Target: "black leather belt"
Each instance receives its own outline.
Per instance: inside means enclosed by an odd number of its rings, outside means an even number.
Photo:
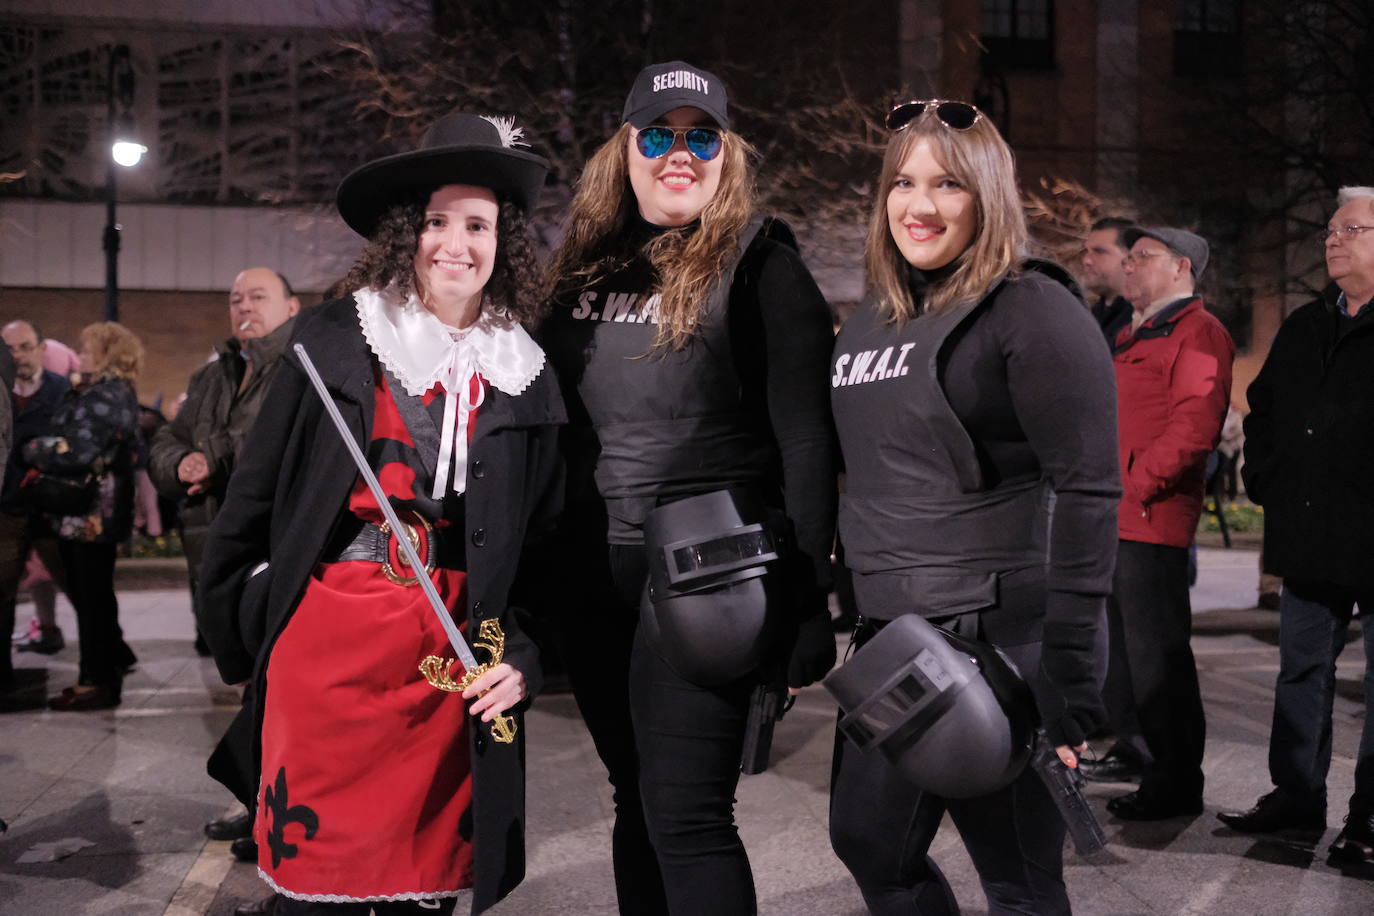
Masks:
[[[324,562],[357,561],[374,562],[382,565],[384,573],[397,584],[414,584],[416,580],[398,548],[393,555],[392,534],[387,526],[354,520],[344,524],[332,539],[324,554]],[[466,569],[464,544],[461,537],[447,536],[436,530],[426,521],[411,513],[402,518],[412,543],[429,569],[439,568],[461,570]],[[398,568],[392,566],[392,556],[397,556]]]

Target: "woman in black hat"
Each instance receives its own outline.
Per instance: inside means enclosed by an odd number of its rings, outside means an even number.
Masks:
[[[1043,726],[1065,766],[1076,766],[1074,751],[1104,719],[1093,649],[1112,575],[1119,485],[1116,453],[1114,385],[1110,358],[1069,274],[1057,265],[1027,257],[1028,238],[1011,151],[988,118],[966,102],[910,101],[894,109],[866,246],[869,296],[839,332],[830,373],[834,413],[847,474],[839,521],[861,620],[854,642],[861,647],[894,618],[913,612],[1004,651],[1031,685]],[[876,750],[863,751],[837,734],[831,797],[832,846],[855,878],[871,913],[936,916],[960,911],[928,849],[947,810],[977,869],[992,913],[1067,914],[1070,909],[1061,866],[1065,826],[1041,779],[1029,767],[1001,791],[970,798],[948,799],[920,789]],[[982,779],[990,761],[955,757],[942,762],[955,786],[964,768]]]
[[[803,265],[787,227],[755,215],[749,145],[730,129],[725,89],[714,74],[675,60],[640,72],[626,102],[622,127],[591,157],[578,184],[566,237],[552,263],[555,302],[542,339],[559,372],[572,419],[565,438],[570,480],[563,558],[577,571],[574,613],[564,614],[564,660],[583,715],[615,789],[613,853],[620,912],[742,914],[756,909],[751,871],[732,816],[750,691],[771,673],[794,688],[814,682],[834,663],[826,597],[834,514],[834,467],[824,368],[833,337],[829,308]],[[668,635],[653,601],[642,601],[651,560],[645,545],[645,521],[657,506],[730,489],[746,491],[790,519],[796,544],[785,576],[798,593],[768,606],[773,630],[741,670],[706,670],[739,652],[722,627],[719,640],[692,647]],[[695,610],[710,615],[737,594],[691,595]]]
[[[454,655],[432,609],[294,355],[288,356],[239,462],[207,542],[199,623],[226,682],[252,681],[256,698],[249,726],[260,872],[279,894],[276,913],[452,911],[459,891],[472,887],[474,913],[498,901],[523,878],[523,738],[518,712],[540,683],[537,652],[522,631],[511,601],[525,536],[542,524],[555,475],[555,427],[564,419],[561,399],[543,354],[523,327],[537,317],[536,271],[525,229],[548,165],[526,149],[511,121],[455,113],[434,124],[418,150],[371,162],[344,179],[337,196],[341,217],[370,242],[343,282],[350,293],[302,316],[293,339],[304,345],[427,566],[438,593],[472,642],[486,643],[493,666],[460,694],[438,689],[420,673],[422,659]],[[514,741],[489,726],[502,713],[515,714]]]

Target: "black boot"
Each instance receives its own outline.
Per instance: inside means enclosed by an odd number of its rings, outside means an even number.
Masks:
[[[235,840],[252,836],[253,817],[246,812],[239,815],[217,819],[208,823],[204,827],[204,833],[210,839],[220,841]]]

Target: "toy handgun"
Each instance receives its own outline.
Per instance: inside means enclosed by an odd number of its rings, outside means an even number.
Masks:
[[[755,686],[751,694],[740,765],[740,771],[748,776],[764,772],[768,767],[775,722],[780,720],[788,707],[788,697],[784,680],[771,678]]]
[[[1067,827],[1078,855],[1088,855],[1099,851],[1106,846],[1106,837],[1095,815],[1082,792],[1083,777],[1079,771],[1064,764],[1042,730],[1037,730],[1031,764],[1048,789]]]

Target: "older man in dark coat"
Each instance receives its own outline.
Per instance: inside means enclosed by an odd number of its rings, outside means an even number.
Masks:
[[[150,447],[149,475],[163,496],[181,503],[181,531],[193,601],[196,594],[208,528],[221,507],[230,477],[269,390],[301,306],[286,278],[271,268],[248,268],[236,276],[228,298],[231,336],[215,346],[215,358],[191,374],[184,403],[172,421],[158,428]],[[250,838],[251,814],[242,814],[213,820],[204,828],[210,839],[235,841],[234,854],[246,860],[256,859],[256,848]],[[200,655],[210,654],[198,630],[195,644]]]
[[[164,497],[182,502],[182,530],[192,590],[194,594],[209,526],[220,509],[231,473],[269,389],[301,305],[285,278],[272,269],[259,267],[245,270],[235,278],[229,297],[231,336],[215,347],[215,358],[194,372],[187,386],[186,399],[173,421],[159,428],[150,447],[149,475]]]
[[[17,592],[25,570],[25,562],[36,536],[31,512],[19,490],[26,469],[17,454],[25,442],[48,431],[53,410],[71,386],[66,379],[43,368],[45,342],[37,328],[26,320],[14,320],[5,325],[0,353],[0,380],[5,385],[0,400],[4,431],[3,487],[0,491],[0,632],[8,636],[13,629]],[[20,647],[49,654],[63,647],[61,631],[55,625],[44,627],[34,639]],[[0,657],[0,692],[13,685],[14,676],[8,643]]]
[[[1344,187],[1325,233],[1325,260],[1339,294],[1314,301],[1293,313],[1280,328],[1261,371],[1248,390],[1244,476],[1249,496],[1266,509],[1266,571],[1285,577],[1280,604],[1280,660],[1269,752],[1269,771],[1275,787],[1248,812],[1219,814],[1224,823],[1242,832],[1266,832],[1288,828],[1323,830],[1326,823],[1326,778],[1331,758],[1335,668],[1355,606],[1360,607],[1366,665],[1364,681],[1366,707],[1374,706],[1374,566],[1370,563],[1374,524],[1374,307],[1374,187]],[[1365,718],[1347,822],[1329,852],[1332,865],[1374,863],[1374,719]]]

